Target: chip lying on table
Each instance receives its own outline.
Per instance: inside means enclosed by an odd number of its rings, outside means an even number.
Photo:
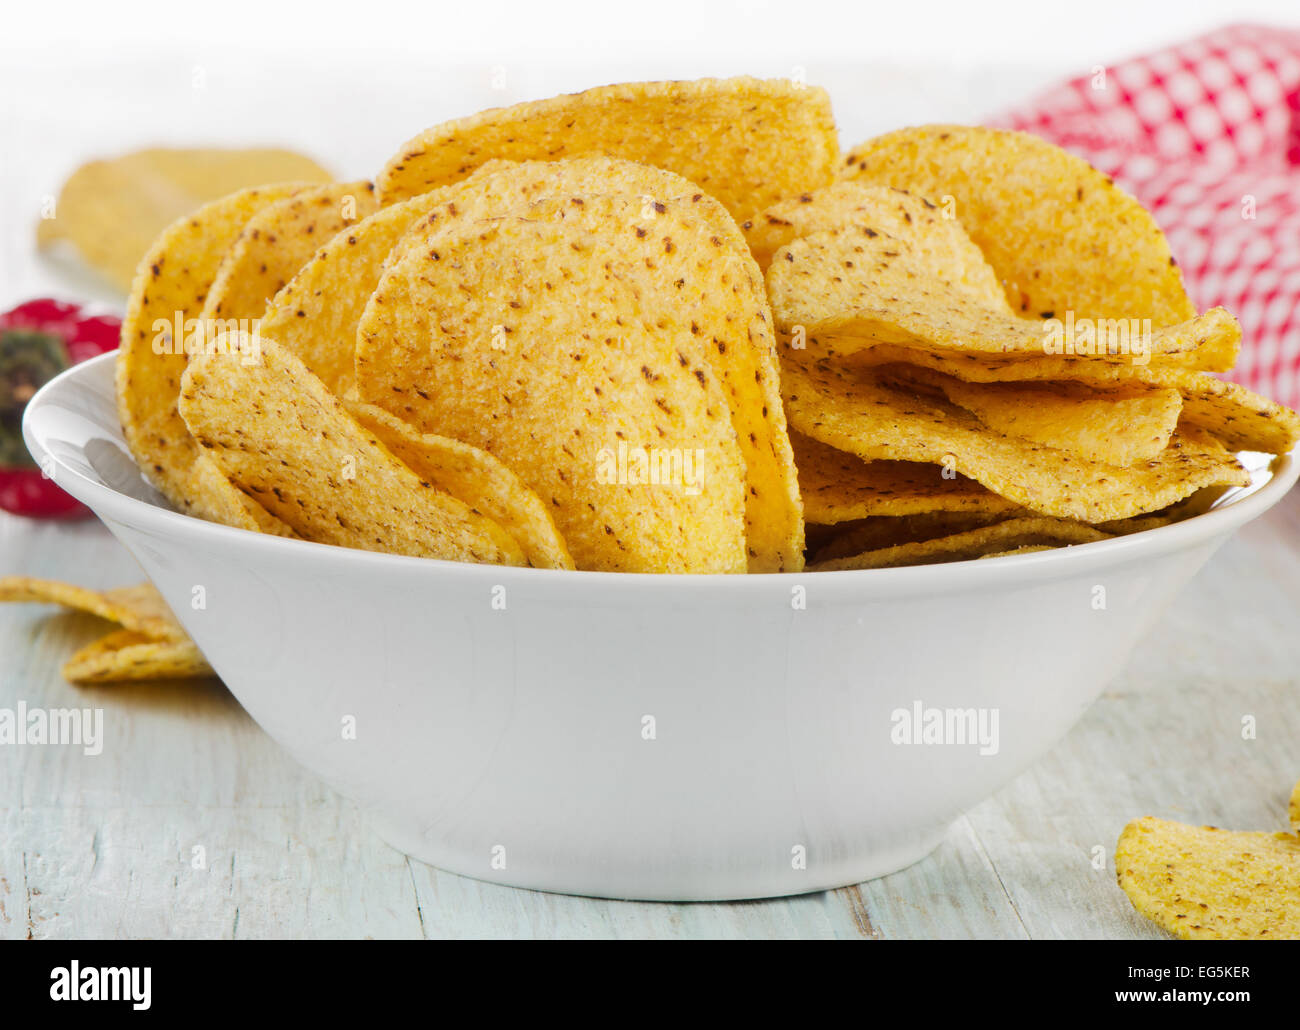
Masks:
[[[155,148],[133,152],[117,158],[91,161],[75,170],[62,187],[55,204],[37,226],[38,245],[45,250],[65,240],[73,246],[85,262],[125,292],[131,288],[139,262],[154,238],[170,223],[202,205],[241,189],[278,181],[328,182],[332,176],[314,161],[291,151],[276,149]]]
[[[483,113],[430,128],[404,145],[370,183],[279,182],[229,195],[179,219],[156,240],[136,276],[118,364],[119,408],[126,438],[142,470],[180,511],[249,530],[410,556],[566,570],[679,573],[831,571],[997,558],[1144,532],[1198,514],[1249,478],[1237,452],[1288,453],[1300,437],[1296,414],[1216,375],[1234,366],[1241,329],[1227,310],[1196,311],[1159,227],[1137,202],[1084,162],[1034,136],[954,125],[905,129],[865,143],[841,161],[827,94],[794,82],[745,79],[619,85]]]
[[[64,664],[61,671],[68,681],[81,684],[199,677],[215,675],[198,648],[186,634],[156,589],[150,584],[95,591],[60,582],[19,577],[0,577],[0,601],[19,601],[53,604],[97,616],[123,627],[77,650]]]
[[[1293,791],[1289,815],[1293,832],[1229,831],[1210,826],[1197,827],[1147,816],[1129,823],[1120,836],[1115,855],[1117,880],[1137,910],[1172,935],[1186,939],[1300,939],[1300,909],[1296,903],[1300,886],[1300,782]]]

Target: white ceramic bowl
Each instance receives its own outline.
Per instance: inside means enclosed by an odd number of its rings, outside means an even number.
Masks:
[[[303,764],[372,813],[378,833],[410,855],[461,874],[511,885],[599,896],[673,900],[750,898],[820,890],[883,875],[927,855],[959,812],[993,793],[1056,743],[1090,705],[1168,603],[1233,531],[1277,502],[1297,479],[1297,461],[1256,456],[1253,486],[1226,494],[1215,509],[1180,524],[1110,541],[1002,559],[871,571],[725,577],[576,573],[470,565],[369,553],[243,532],[173,513],[141,478],[124,445],[113,401],[113,354],[69,370],[41,390],[28,407],[23,430],[34,456],[53,460],[57,482],[93,509],[140,562],[236,697],[260,725]],[[997,748],[962,741],[957,720],[943,743],[898,742],[919,703],[924,724],[931,710],[997,714]]]

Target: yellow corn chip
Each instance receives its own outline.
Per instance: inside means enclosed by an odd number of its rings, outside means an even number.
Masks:
[[[954,218],[946,218],[932,202],[901,190],[841,180],[823,188],[779,203],[741,226],[758,264],[765,270],[777,252],[792,241],[818,232],[853,227],[907,240],[909,248],[941,277],[934,281],[967,290],[985,307],[1012,317],[1001,283],[985,258]]]
[[[1300,782],[1298,782],[1293,790],[1289,804],[1289,818],[1293,828],[1296,832],[1300,832]]]
[[[172,222],[208,203],[231,193],[263,183],[289,181],[328,182],[331,176],[315,162],[291,151],[275,149],[148,149],[109,160],[98,160],[80,166],[63,186],[51,216],[38,223],[38,242],[42,249],[63,238],[71,242],[86,261],[124,291],[130,291],[138,265],[152,243]]]
[[[1214,503],[1226,490],[1222,487],[1211,487],[1199,491],[1180,501],[1154,512],[1129,518],[1108,521],[1098,524],[1098,528],[1115,535],[1127,535],[1172,524],[1208,511]]]
[[[1151,389],[1137,385],[1124,389],[1098,390],[1074,381],[1067,382],[975,384],[914,366],[881,366],[880,373],[886,380],[930,389],[975,415],[990,431],[1020,437],[1104,464],[1125,465],[1155,459],[1168,445],[1179,419],[1183,397],[1174,389]]]
[[[891,388],[870,368],[847,369],[824,361],[806,363],[790,360],[782,371],[789,422],[802,433],[867,460],[885,459],[931,462],[976,480],[1007,499],[1044,514],[1094,523],[1129,517],[1162,508],[1205,486],[1247,484],[1247,472],[1217,441],[1195,426],[1182,426],[1157,459],[1127,468],[1089,461],[1030,441],[989,432],[974,416],[951,405]]]
[[[838,158],[838,140],[827,95],[822,89],[788,81],[738,78],[613,85],[507,108],[493,109],[431,128],[408,142],[382,172],[377,182],[385,205],[458,181],[489,159],[552,160],[598,152],[662,168],[681,174],[719,200],[738,221],[767,208],[781,198],[830,183]]]
[[[496,522],[518,542],[531,567],[573,569],[573,561],[553,519],[535,493],[522,484],[517,476],[488,452],[446,437],[420,434],[415,428],[376,406],[344,400],[345,407],[354,418],[424,482],[431,483],[467,505],[471,510]]]
[[[1084,359],[1039,357],[1010,362],[987,362],[969,355],[932,353],[909,348],[880,345],[854,354],[854,364],[907,362],[930,368],[968,382],[981,383],[1041,380],[1076,381],[1096,387],[1141,387],[1178,390],[1183,399],[1180,420],[1210,432],[1232,451],[1243,450],[1287,454],[1300,439],[1300,418],[1294,411],[1258,395],[1240,385],[1186,368],[1121,366]],[[821,352],[817,340],[812,340],[807,353]],[[1220,308],[1200,317],[1209,318]]]
[[[1010,550],[980,555],[977,560],[1016,556],[1058,549],[1057,546],[1042,544],[1028,545],[1014,548]]]
[[[1156,329],[1135,321],[1112,319],[1100,324],[1075,320],[1018,318],[1003,307],[991,307],[960,279],[966,267],[925,244],[919,230],[900,235],[868,226],[848,225],[795,239],[778,252],[766,274],[773,314],[779,329],[790,334],[801,329],[837,353],[851,353],[877,343],[958,353],[998,356],[1086,355],[1096,361],[1144,364],[1153,357],[1195,354],[1197,363],[1214,370],[1226,370],[1235,358],[1239,326],[1223,311]]]
[[[902,516],[872,516],[839,525],[837,533],[825,540],[813,553],[813,564],[820,564],[837,559],[853,557],[871,551],[877,551],[902,545],[953,536],[1009,520],[1004,513],[950,511],[932,511]],[[1023,509],[1016,510],[1027,518],[1032,516]]]
[[[233,321],[260,319],[269,302],[310,259],[316,250],[338,233],[378,210],[373,184],[363,181],[311,187],[263,207],[250,218],[226,253],[209,290],[200,317],[208,321]],[[234,328],[249,330],[249,325],[230,325]]]
[[[84,684],[214,676],[213,671],[195,644],[189,638],[177,640],[159,640],[125,628],[112,633],[78,650],[62,666],[62,673],[69,682]]]
[[[741,233],[724,209],[686,180],[668,171],[621,160],[595,156],[551,163],[529,162],[509,166],[491,174],[480,174],[454,188],[394,250],[387,261],[390,268],[417,250],[421,261],[437,252],[440,235],[474,217],[502,214],[537,196],[570,197],[569,216],[585,194],[619,194],[618,208],[641,223],[641,232],[658,222],[660,238],[682,214],[687,213],[691,224],[682,230],[708,252],[717,253],[717,273],[735,297],[714,304],[732,325],[727,335],[713,337],[705,347],[710,362],[729,396],[731,417],[746,465],[746,517],[750,572],[776,572],[799,567],[803,548],[801,505],[779,392],[779,369],[760,274],[750,258]],[[699,336],[707,326],[689,318],[680,323],[678,332]],[[736,344],[736,326],[747,325],[749,342]],[[666,246],[661,261],[681,260],[682,251],[672,260]]]
[[[435,229],[458,221],[499,215],[531,200],[566,194],[628,193],[640,196],[651,211],[656,200],[698,195],[699,188],[673,173],[622,160],[591,156],[563,161],[515,163],[497,160],[488,162],[467,179],[383,209],[329,242],[269,304],[260,329],[299,356],[338,396],[346,393],[353,379],[357,328],[363,311],[386,266],[399,261],[408,248],[425,245]],[[716,230],[726,240],[742,240],[731,218],[711,204],[702,209],[714,216]]]
[[[855,181],[902,188],[926,197],[959,220],[1004,283],[1007,299],[1015,310],[1028,317],[1064,317],[1067,311],[1087,319],[1150,319],[1156,328],[1187,321],[1195,315],[1166,240],[1153,218],[1137,201],[1081,159],[1036,136],[991,128],[931,125],[888,133],[854,148],[843,165],[842,177]]]
[[[663,168],[602,155],[589,155],[554,161],[490,162],[464,180],[424,196],[437,198],[420,223],[394,249],[387,263],[391,267],[409,251],[428,246],[439,231],[458,223],[506,214],[521,214],[531,202],[549,198],[621,195],[639,198],[639,218],[652,219],[665,201],[691,199],[694,212],[730,247],[743,251],[748,249],[742,233],[726,210],[691,181]]]
[[[445,559],[511,565],[525,564],[521,548],[501,527],[413,473],[351,418],[327,388],[296,358],[266,337],[260,341],[261,363],[247,364],[235,354],[216,351],[194,356],[181,384],[180,412],[197,441],[231,480],[306,539],[367,550]]]
[[[698,195],[646,205],[640,197],[571,197],[537,202],[525,213],[437,229],[419,246],[407,244],[372,298],[360,327],[356,373],[361,396],[429,431],[464,440],[497,455],[549,504],[579,567],[631,571],[742,571],[746,564],[743,541],[737,565],[735,512],[747,517],[751,569],[797,568],[802,556],[802,516],[782,413],[765,399],[777,385],[768,318],[752,258],[717,231],[709,198]],[[659,476],[647,463],[668,465]],[[735,469],[741,454],[754,461]]]
[[[0,601],[26,602],[56,604],[98,616],[149,638],[161,640],[183,640],[188,638],[157,590],[149,583],[97,591],[62,582],[12,576],[0,578]]]
[[[237,488],[206,453],[199,453],[195,459],[183,489],[192,513],[199,514],[207,520],[242,529],[290,538],[298,536],[294,531]]]
[[[246,190],[215,202],[175,222],[157,240],[141,264],[128,304],[117,362],[117,401],[124,437],[142,471],[177,509],[213,520],[245,525],[240,518],[258,522],[236,490],[221,491],[220,478],[194,468],[200,454],[176,409],[180,380],[187,363],[186,336],[192,333],[222,257],[249,218],[264,207],[296,192],[303,184],[286,184]],[[201,477],[203,488],[196,491],[189,488],[191,477]]]
[[[944,537],[902,544],[852,556],[820,562],[809,567],[812,572],[911,566],[972,559],[1032,546],[1086,543],[1108,539],[1109,535],[1090,526],[1068,520],[1034,517],[1009,520]]]
[[[904,461],[865,461],[853,454],[836,449],[793,430],[789,433],[795,456],[806,519],[811,523],[828,525],[875,516],[903,516],[931,512],[986,512],[1002,514],[1023,510],[1019,506],[991,492],[973,480],[955,474],[946,477],[938,465]]]
[[[1115,858],[1118,881],[1138,912],[1169,932],[1183,939],[1297,939],[1300,935],[1300,836],[1284,833],[1226,831],[1213,827],[1197,827],[1147,816],[1128,824],[1119,838]]]
[[[269,302],[259,330],[296,355],[335,394],[342,397],[353,384],[357,326],[366,303],[378,284],[388,254],[418,218],[432,207],[440,195],[432,193],[381,209],[327,242]]]

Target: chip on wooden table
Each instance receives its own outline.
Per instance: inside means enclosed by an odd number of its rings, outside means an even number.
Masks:
[[[61,672],[70,683],[85,684],[207,677],[215,674],[195,643],[187,638],[178,640],[159,640],[131,630],[123,629],[112,633],[78,650],[61,666]]]
[[[1118,882],[1139,912],[1170,933],[1185,939],[1300,939],[1300,836],[1290,833],[1229,831],[1209,826],[1193,826],[1147,816],[1127,824],[1118,841],[1115,858]]]
[[[50,603],[98,616],[123,627],[79,649],[61,668],[66,680],[75,683],[95,683],[213,675],[211,669],[152,583],[98,590],[67,583],[23,577],[0,577],[0,601]]]
[[[289,181],[328,182],[332,176],[309,157],[287,150],[272,148],[217,149],[211,148],[154,148],[83,164],[65,181],[50,216],[38,222],[38,244],[45,249],[60,240],[70,240],[84,260],[125,292],[130,292],[139,262],[157,236],[176,220],[205,204],[235,192],[264,183]]]
[[[124,628],[153,639],[164,640],[187,639],[184,631],[155,587],[150,583],[99,590],[90,589],[64,582],[18,576],[0,577],[0,601],[58,604],[64,607],[88,613],[119,624]]]

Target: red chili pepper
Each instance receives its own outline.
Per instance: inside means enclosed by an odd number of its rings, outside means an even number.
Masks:
[[[42,385],[62,370],[117,347],[121,321],[109,315],[85,315],[79,305],[42,297],[0,314],[0,509],[21,515],[50,518],[78,518],[89,514],[88,510],[44,475],[31,458],[21,438],[21,420],[26,403]]]

